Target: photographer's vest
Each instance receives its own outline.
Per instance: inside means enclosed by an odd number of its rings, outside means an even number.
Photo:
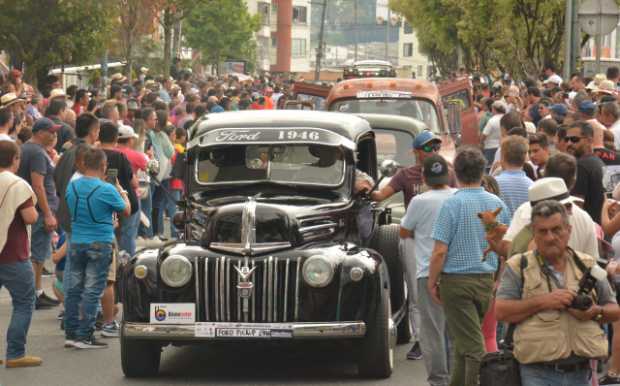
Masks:
[[[608,356],[608,343],[604,332],[598,323],[594,321],[580,321],[564,310],[545,310],[531,316],[518,324],[514,334],[514,356],[522,364],[549,362],[565,359],[572,355],[585,358],[603,358]],[[517,275],[521,272],[520,262],[522,257],[527,259],[527,266],[523,268],[523,282],[522,299],[546,294],[557,288],[554,280],[550,280],[541,270],[540,264],[533,251],[531,251],[521,255],[514,256],[506,262]],[[573,256],[566,258],[567,264],[564,274],[564,287],[577,292],[579,281],[583,274],[575,262]],[[595,259],[579,252],[575,252],[586,268],[592,267],[595,263]]]

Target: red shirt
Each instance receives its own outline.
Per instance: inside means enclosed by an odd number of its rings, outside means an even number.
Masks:
[[[147,156],[143,153],[139,152],[128,147],[116,147],[114,150],[124,154],[130,163],[134,174],[139,170],[144,170],[145,172],[148,160]]]
[[[32,198],[30,198],[19,206],[14,215],[13,220],[10,225],[8,231],[9,236],[4,247],[0,253],[0,264],[7,264],[25,261],[29,258],[30,252],[30,241],[28,237],[27,229],[20,212],[22,210],[34,206]]]

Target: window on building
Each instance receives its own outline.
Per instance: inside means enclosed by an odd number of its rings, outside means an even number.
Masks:
[[[412,57],[413,55],[413,43],[404,43],[403,46],[403,57]]]
[[[405,22],[404,25],[404,34],[411,34],[413,33],[413,29],[410,23],[409,22]]]
[[[291,51],[292,57],[296,57],[297,58],[302,57],[306,57],[306,43],[307,43],[306,39],[293,38],[292,41],[292,47]]]
[[[272,34],[271,39],[271,46],[274,48],[278,47],[277,46],[277,38],[275,34]]]
[[[423,74],[424,68],[424,66],[420,65],[418,65],[417,68],[417,76],[420,78],[424,78],[424,72]]]
[[[294,6],[293,9],[293,22],[306,24],[307,22],[307,8],[303,6]]]
[[[259,13],[261,19],[261,23],[264,25],[269,25],[270,23],[271,10],[270,9],[270,4],[266,2],[259,2],[257,3],[257,7],[258,15]]]

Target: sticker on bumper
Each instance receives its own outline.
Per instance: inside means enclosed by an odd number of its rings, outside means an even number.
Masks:
[[[157,324],[193,324],[195,321],[195,303],[150,303],[150,323]]]
[[[282,338],[293,338],[292,326],[285,324],[237,323],[196,323],[195,328],[195,336],[206,338],[240,338],[259,339]]]

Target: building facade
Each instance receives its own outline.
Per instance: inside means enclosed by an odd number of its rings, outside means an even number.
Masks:
[[[246,0],[249,12],[261,15],[261,27],[256,34],[257,48],[257,69],[262,71],[283,72],[290,72],[297,73],[310,71],[310,62],[311,4],[310,0]]]
[[[399,29],[398,48],[398,62],[397,64],[400,76],[412,77],[414,74],[416,78],[425,79],[432,73],[431,64],[427,56],[421,53],[419,49],[420,47],[415,32],[410,24],[403,20]]]

